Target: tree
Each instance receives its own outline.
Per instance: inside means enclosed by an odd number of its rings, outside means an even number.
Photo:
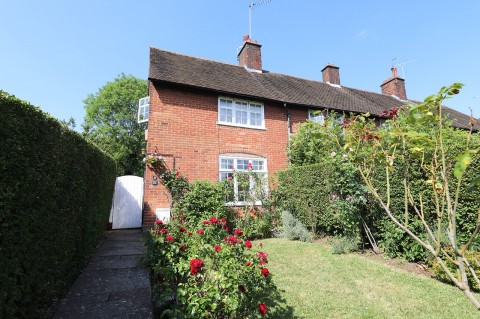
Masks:
[[[463,85],[456,83],[448,87],[443,87],[437,95],[426,98],[424,103],[407,107],[406,114],[401,114],[396,108],[385,113],[389,120],[383,133],[367,127],[368,120],[363,115],[352,118],[346,129],[348,142],[346,146],[356,148],[358,170],[367,188],[393,223],[412,238],[430,254],[449,279],[469,298],[476,308],[480,310],[480,302],[469,286],[474,282],[480,287],[480,281],[473,262],[468,258],[469,252],[480,230],[480,206],[477,198],[476,204],[476,217],[471,226],[472,230],[465,239],[459,235],[460,222],[466,222],[460,214],[462,207],[459,197],[462,190],[470,183],[466,181],[470,174],[479,172],[467,172],[467,168],[479,152],[478,140],[472,146],[472,135],[475,122],[471,121],[471,129],[467,134],[463,134],[465,141],[457,140],[456,143],[462,145],[464,149],[453,161],[448,160],[453,157],[446,142],[449,131],[448,119],[442,112],[442,105],[444,100],[458,93]],[[404,211],[395,211],[392,201],[392,177],[399,162],[404,163],[403,184]],[[419,160],[425,177],[426,190],[422,190],[410,181],[409,164]],[[378,185],[375,173],[377,167],[382,167],[386,177],[386,185]],[[412,227],[412,217],[418,218],[421,222],[421,229]]]
[[[132,175],[143,176],[144,169],[143,158],[141,151],[145,146],[144,131],[147,125],[143,123],[137,123],[137,108],[139,99],[148,95],[148,86],[146,80],[139,79],[131,75],[126,75],[122,73],[112,82],[108,82],[94,94],[90,94],[84,101],[86,113],[85,119],[83,125],[83,133],[86,138],[93,142],[110,155],[117,161],[117,171],[119,175]]]

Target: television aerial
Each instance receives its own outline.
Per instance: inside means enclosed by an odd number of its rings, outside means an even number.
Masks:
[[[252,12],[255,7],[264,4],[268,3],[272,0],[260,0],[262,1],[251,2],[248,7],[249,7],[249,34],[251,40],[252,38]]]

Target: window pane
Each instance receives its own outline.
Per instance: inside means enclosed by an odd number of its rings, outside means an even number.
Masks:
[[[220,100],[220,106],[225,107],[232,107],[232,102],[231,100],[221,99]]]
[[[237,169],[240,170],[246,170],[248,169],[248,165],[249,161],[248,160],[238,159],[237,160]]]
[[[261,115],[260,113],[251,113],[250,116],[250,125],[257,126],[261,126],[262,122]]]
[[[235,108],[241,110],[246,110],[248,109],[248,105],[247,102],[243,102],[237,101],[235,103]]]
[[[223,158],[221,160],[221,169],[224,170],[232,170],[233,168],[233,159],[229,159]]]
[[[238,124],[247,124],[247,112],[245,111],[236,111],[236,115],[235,116],[237,125]]]

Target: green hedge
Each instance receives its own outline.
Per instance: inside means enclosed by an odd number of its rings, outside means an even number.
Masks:
[[[330,166],[325,163],[316,164],[297,167],[292,167],[286,170],[278,172],[279,191],[282,197],[282,205],[294,215],[299,221],[313,230],[332,232],[338,225],[338,221],[332,209],[330,209],[330,196],[333,187],[332,182],[329,178]]]
[[[116,165],[113,159],[53,118],[28,103],[0,91],[0,284],[0,317],[4,318],[44,316],[51,304],[52,299],[63,295],[86,264],[102,236],[110,211],[116,173]]]

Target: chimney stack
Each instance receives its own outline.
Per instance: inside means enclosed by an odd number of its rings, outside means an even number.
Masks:
[[[340,85],[339,67],[334,66],[336,65],[330,64],[326,64],[324,68],[321,70],[322,74],[323,82],[328,82],[331,84]]]
[[[381,86],[382,92],[382,94],[387,95],[394,95],[402,100],[407,100],[405,85],[405,80],[397,75],[397,69],[394,67],[391,68],[392,73],[392,77],[391,77],[383,82]]]
[[[257,70],[258,71],[262,71],[261,47],[262,46],[256,42],[258,41],[252,41],[248,35],[244,35],[243,40],[244,38],[244,44],[237,56],[238,61],[240,66],[245,66],[249,69]]]

